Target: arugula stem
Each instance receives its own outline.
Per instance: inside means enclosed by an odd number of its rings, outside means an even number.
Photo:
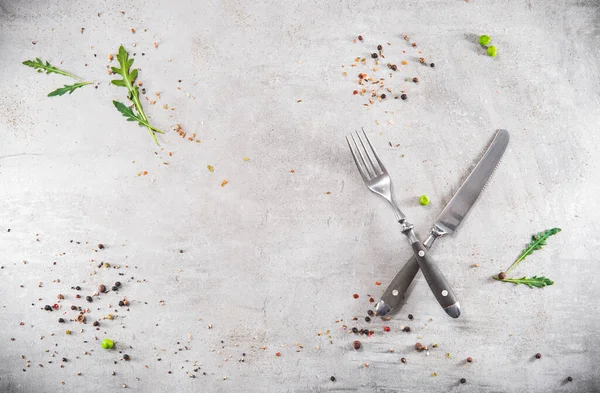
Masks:
[[[130,91],[131,97],[130,97],[135,106],[138,113],[147,124],[150,124],[145,114],[141,103],[139,99],[139,93],[137,87],[132,84],[128,78],[124,78],[125,83],[128,90]],[[150,126],[146,126],[155,143],[159,145],[158,139],[156,137],[155,132]]]

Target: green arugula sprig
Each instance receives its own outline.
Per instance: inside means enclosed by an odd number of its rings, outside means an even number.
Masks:
[[[72,85],[66,85],[53,91],[48,94],[48,97],[61,96],[67,93],[71,94],[73,91],[86,85],[92,84],[92,82],[86,81],[68,72],[53,66],[47,61],[45,63],[39,57],[34,60],[25,60],[22,64],[36,69],[40,73],[44,73],[49,74],[53,73],[65,76],[80,81]]]
[[[533,235],[531,240],[521,254],[505,272],[502,272],[493,278],[499,281],[515,283],[516,285],[523,284],[528,286],[531,288],[535,287],[540,288],[554,284],[553,281],[543,276],[534,276],[530,278],[523,277],[521,278],[507,278],[506,275],[515,267],[528,256],[532,254],[536,250],[541,249],[546,243],[547,239],[561,231],[561,228],[553,228]]]
[[[113,99],[113,103],[116,108],[127,120],[136,122],[141,126],[146,127],[157,145],[159,144],[155,133],[164,133],[150,124],[146,116],[139,98],[139,90],[135,83],[138,73],[138,69],[130,70],[135,59],[130,59],[128,53],[121,44],[116,58],[119,63],[120,68],[115,67],[111,67],[112,72],[122,77],[122,79],[115,79],[110,82],[117,86],[126,87],[128,90],[128,97],[133,103],[135,111],[130,107]]]

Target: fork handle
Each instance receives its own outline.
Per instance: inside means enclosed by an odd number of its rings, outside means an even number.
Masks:
[[[434,295],[447,314],[454,318],[458,318],[460,314],[460,305],[449,283],[441,271],[431,257],[428,251],[418,239],[411,244],[413,249],[414,255],[419,266],[420,267],[427,282]]]

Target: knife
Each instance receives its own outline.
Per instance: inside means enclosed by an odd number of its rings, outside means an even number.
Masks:
[[[489,181],[506,149],[509,141],[509,133],[505,130],[498,130],[490,145],[478,163],[450,201],[438,217],[428,237],[423,244],[429,250],[438,238],[454,233]],[[384,292],[380,300],[375,307],[376,315],[381,316],[385,315],[400,304],[407,289],[419,270],[419,266],[413,254],[394,278]]]

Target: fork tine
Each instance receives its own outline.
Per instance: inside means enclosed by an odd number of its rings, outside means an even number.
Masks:
[[[357,156],[353,147],[348,136],[346,136],[346,139],[352,155],[361,176],[365,182],[369,180],[368,176],[365,175],[365,171],[359,162]]]
[[[361,127],[361,128],[366,139],[370,147],[372,152],[378,163],[382,171],[382,173],[386,173],[387,172],[375,149],[373,147],[369,139],[364,130],[365,129]]]
[[[365,168],[368,179],[370,179],[376,176],[377,174],[374,170],[373,172],[373,167],[368,165],[363,155],[363,150],[361,150],[356,141],[354,134],[351,134],[353,141],[357,151],[358,151],[361,161]],[[360,141],[360,138],[356,132],[356,134]],[[367,153],[364,149],[365,155]],[[363,147],[364,148],[364,144]]]
[[[368,152],[368,150],[365,145],[363,141],[363,138],[361,138],[357,130],[356,133],[366,155],[371,165],[370,166],[372,169],[375,175],[376,176],[380,174],[379,172],[383,173],[385,171],[379,170],[371,158],[371,156]],[[370,143],[370,142],[363,128],[363,133],[368,142],[371,149],[374,153],[374,150]]]

